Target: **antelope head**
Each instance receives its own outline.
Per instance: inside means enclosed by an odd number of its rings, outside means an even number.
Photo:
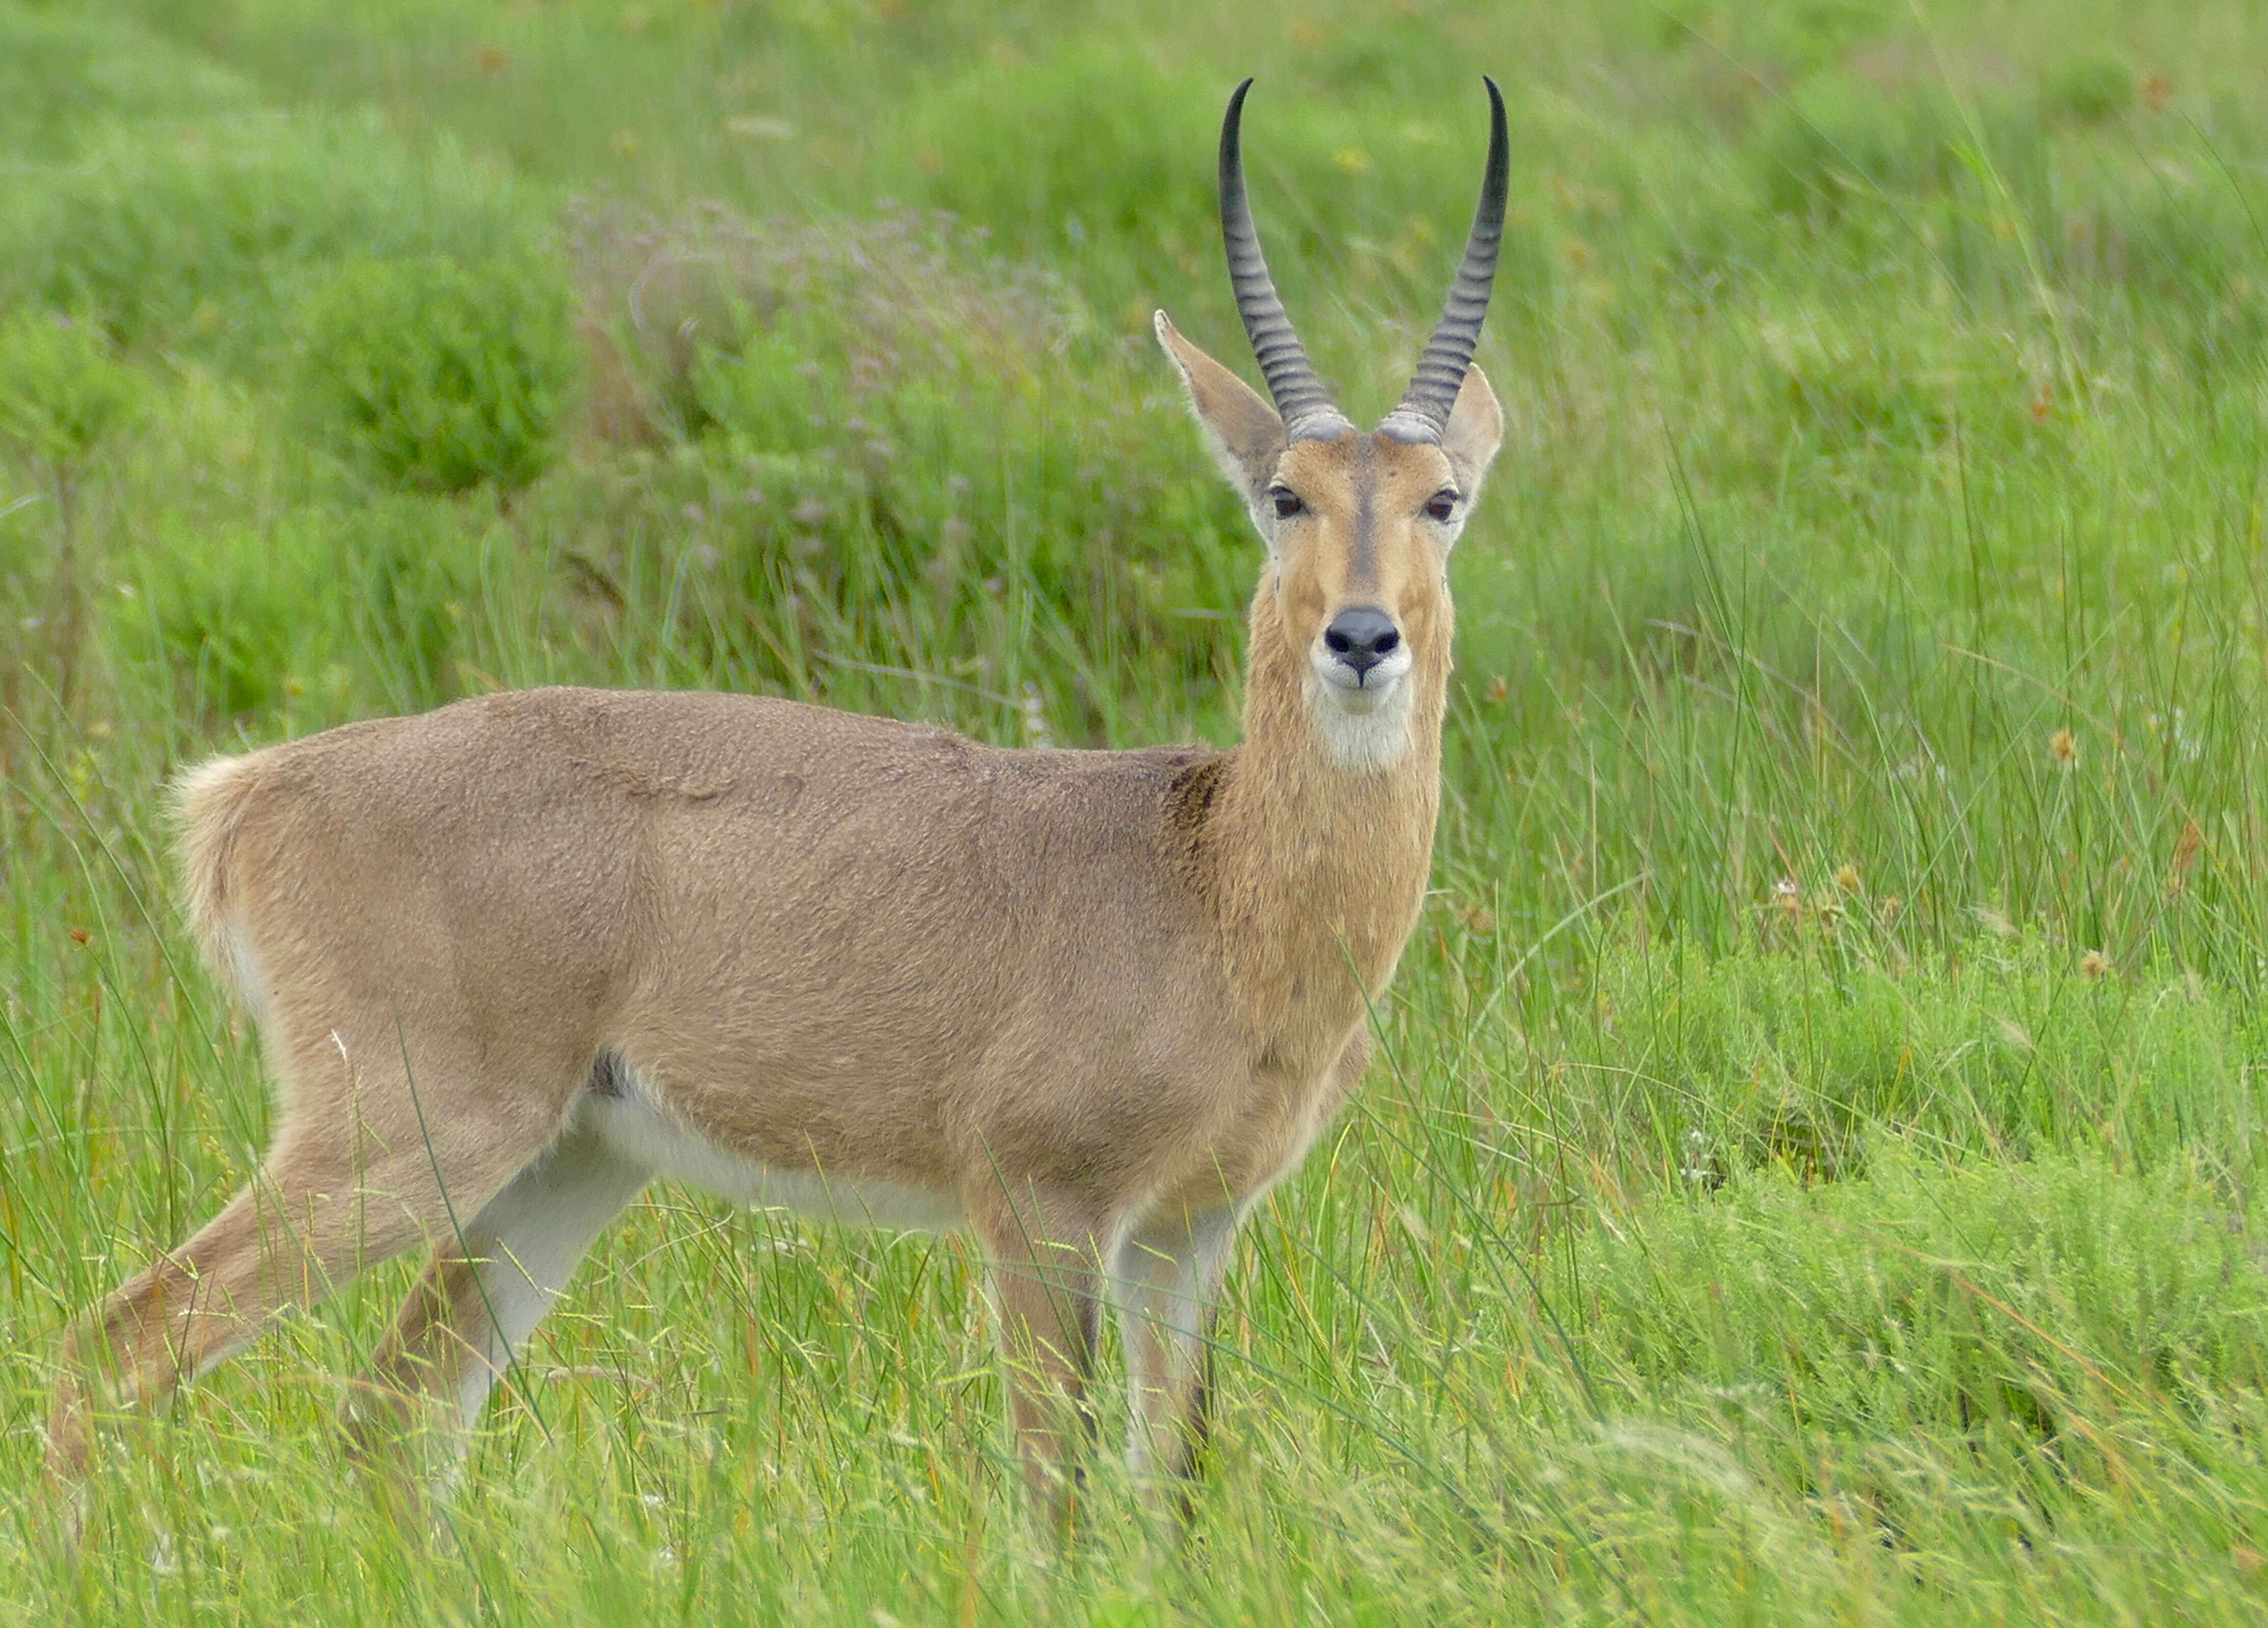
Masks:
[[[1240,312],[1274,404],[1182,335],[1160,310],[1154,321],[1160,343],[1179,370],[1210,452],[1241,496],[1268,549],[1270,569],[1254,606],[1255,683],[1261,650],[1272,645],[1300,655],[1300,692],[1327,753],[1345,769],[1390,768],[1408,748],[1419,696],[1440,697],[1446,685],[1453,622],[1445,567],[1502,438],[1502,413],[1484,375],[1470,362],[1489,301],[1506,201],[1507,140],[1504,105],[1494,81],[1484,79],[1491,103],[1491,140],[1481,199],[1447,305],[1399,405],[1367,433],[1357,430],[1327,394],[1284,310],[1258,241],[1243,180],[1239,128],[1248,78],[1232,95],[1219,149],[1220,211],[1229,269]]]

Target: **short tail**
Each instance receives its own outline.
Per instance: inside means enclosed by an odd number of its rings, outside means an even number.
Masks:
[[[241,925],[234,922],[232,864],[237,835],[246,808],[259,783],[256,767],[261,753],[213,758],[180,775],[173,785],[172,801],[184,876],[184,910],[207,966],[240,1003],[247,998]]]

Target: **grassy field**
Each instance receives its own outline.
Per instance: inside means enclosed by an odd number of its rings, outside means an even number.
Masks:
[[[125,0],[102,8],[0,2],[0,1623],[2226,1622],[2268,1616],[2268,87],[2250,0],[1317,4],[853,0]],[[966,1245],[822,1232],[659,1187],[602,1246],[515,1372],[438,1528],[402,1527],[348,1474],[330,1418],[408,1280],[378,1271],[105,1448],[75,1551],[35,1498],[42,1399],[66,1320],[217,1208],[261,1148],[269,1107],[250,1037],[192,960],[172,910],[160,785],[197,755],[501,686],[555,681],[759,689],[1059,745],[1233,738],[1241,605],[1259,549],[1183,418],[1148,313],[1243,365],[1214,230],[1210,149],[1226,90],[1248,71],[1255,196],[1291,310],[1358,419],[1390,403],[1439,306],[1478,179],[1487,69],[1512,105],[1514,217],[1482,357],[1508,409],[1507,449],[1454,566],[1462,620],[1436,885],[1360,1101],[1247,1233],[1221,1328],[1222,1419],[1196,1541],[1175,1551],[1106,1471],[1087,1541],[1063,1555],[1024,1517]]]

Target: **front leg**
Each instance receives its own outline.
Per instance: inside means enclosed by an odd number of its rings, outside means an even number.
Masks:
[[[1067,1535],[1076,1522],[1080,1476],[1078,1459],[1092,1440],[1094,1423],[1088,1396],[1094,1354],[1100,1333],[1101,1225],[1089,1206],[1068,1195],[1027,1189],[1012,1196],[996,1192],[971,1208],[971,1223],[986,1254],[989,1282],[1007,1370],[1011,1411],[1024,1470],[1036,1504]]]
[[[1113,1261],[1112,1282],[1127,1357],[1131,1424],[1128,1459],[1137,1476],[1156,1476],[1185,1522],[1191,1514],[1189,1478],[1196,1473],[1209,1430],[1212,1364],[1212,1331],[1217,1304],[1242,1214],[1240,1205],[1225,1203],[1204,1209],[1178,1211],[1149,1219],[1126,1236]]]

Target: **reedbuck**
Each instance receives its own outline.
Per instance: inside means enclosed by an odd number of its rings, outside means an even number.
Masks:
[[[1229,102],[1219,148],[1220,213],[1234,295],[1274,406],[1156,316],[1204,436],[1266,544],[1251,611],[1244,742],[1233,749],[1005,750],[931,729],[766,697],[554,689],[493,695],[207,762],[179,783],[188,914],[204,951],[258,1022],[279,1096],[278,1128],[261,1171],[213,1221],[116,1292],[70,1342],[48,1428],[52,1470],[75,1480],[104,1400],[147,1404],[364,1267],[422,1244],[436,1249],[357,1394],[357,1435],[434,1416],[460,1435],[602,1230],[657,1175],[865,1224],[972,1229],[987,1265],[1023,1461],[1044,1506],[1068,1502],[1102,1304],[1116,1303],[1127,1345],[1134,1466],[1170,1492],[1204,1436],[1211,1313],[1241,1218],[1300,1158],[1365,1072],[1367,1010],[1387,987],[1427,889],[1453,629],[1446,564],[1502,436],[1499,406],[1472,358],[1497,262],[1507,185],[1506,114],[1492,81],[1486,179],[1462,267],[1405,396],[1372,432],[1359,431],[1327,396],[1277,298],[1246,199],[1238,131],[1248,79]]]

